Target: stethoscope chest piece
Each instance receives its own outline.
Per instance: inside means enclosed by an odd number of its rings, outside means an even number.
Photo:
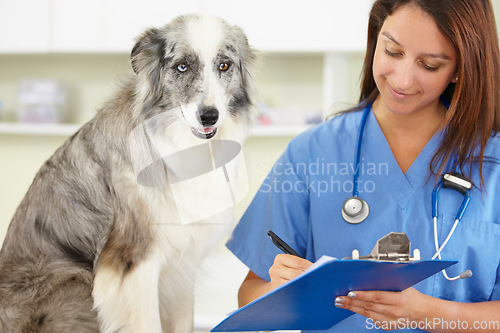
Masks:
[[[343,204],[342,211],[342,215],[345,221],[351,224],[358,224],[362,222],[366,219],[369,214],[369,207],[367,203],[362,199],[356,196],[354,196],[345,200]]]
[[[358,224],[364,221],[369,214],[369,207],[367,203],[358,196],[358,182],[361,148],[362,138],[366,122],[371,109],[371,105],[366,107],[363,113],[356,142],[355,157],[355,171],[353,177],[353,196],[344,201],[342,209],[342,216],[345,221],[351,224]]]

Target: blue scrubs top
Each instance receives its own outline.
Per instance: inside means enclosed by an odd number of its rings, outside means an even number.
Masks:
[[[397,163],[373,113],[369,114],[364,132],[359,170],[359,196],[369,203],[370,213],[365,221],[357,225],[348,224],[341,217],[343,201],[352,195],[355,146],[362,112],[353,112],[338,116],[294,138],[272,169],[236,228],[226,246],[261,279],[269,281],[268,269],[272,266],[275,256],[281,252],[273,245],[266,233],[271,229],[300,254],[312,262],[324,255],[340,258],[351,256],[352,249],[358,249],[361,256],[369,254],[378,239],[392,231],[406,233],[410,240],[412,249],[419,248],[422,258],[429,258],[435,253],[431,203],[431,194],[436,181],[429,171],[430,161],[442,138],[442,133],[436,133],[421,152],[407,172],[403,173]],[[484,191],[472,188],[470,205],[442,253],[443,259],[458,259],[458,263],[447,270],[449,276],[456,276],[468,268],[474,273],[471,278],[450,282],[439,273],[414,286],[420,292],[443,299],[462,302],[477,302],[500,299],[500,185],[500,164],[486,161],[483,165]],[[450,189],[442,189],[439,193],[438,238],[441,245],[450,230],[463,199],[462,194]],[[355,313],[327,332],[361,332],[373,330],[366,318]],[[500,160],[500,136],[490,138],[484,155]],[[475,165],[473,180],[475,184],[480,184],[478,171]]]

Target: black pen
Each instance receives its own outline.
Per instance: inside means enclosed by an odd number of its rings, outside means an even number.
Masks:
[[[270,229],[267,233],[268,235],[271,239],[274,245],[284,252],[284,253],[296,256],[302,258],[302,257],[285,242],[273,232]]]

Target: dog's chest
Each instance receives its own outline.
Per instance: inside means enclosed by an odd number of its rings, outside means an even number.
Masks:
[[[233,208],[235,203],[231,188],[232,184],[235,182],[234,177],[228,179],[222,170],[219,172],[213,172],[213,174],[168,185],[162,192],[156,189],[140,188],[140,195],[147,206],[152,226],[169,227],[183,227],[191,235],[196,234],[191,229],[201,226],[228,225],[233,223],[234,219]]]

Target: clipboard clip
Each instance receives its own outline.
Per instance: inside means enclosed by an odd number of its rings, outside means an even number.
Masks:
[[[342,259],[359,259],[363,260],[386,261],[408,262],[420,260],[420,252],[417,248],[413,252],[413,258],[411,255],[411,248],[409,239],[405,233],[391,232],[378,240],[375,245],[370,254],[365,256],[359,256],[359,251],[355,249],[352,252],[352,257],[347,257]]]

